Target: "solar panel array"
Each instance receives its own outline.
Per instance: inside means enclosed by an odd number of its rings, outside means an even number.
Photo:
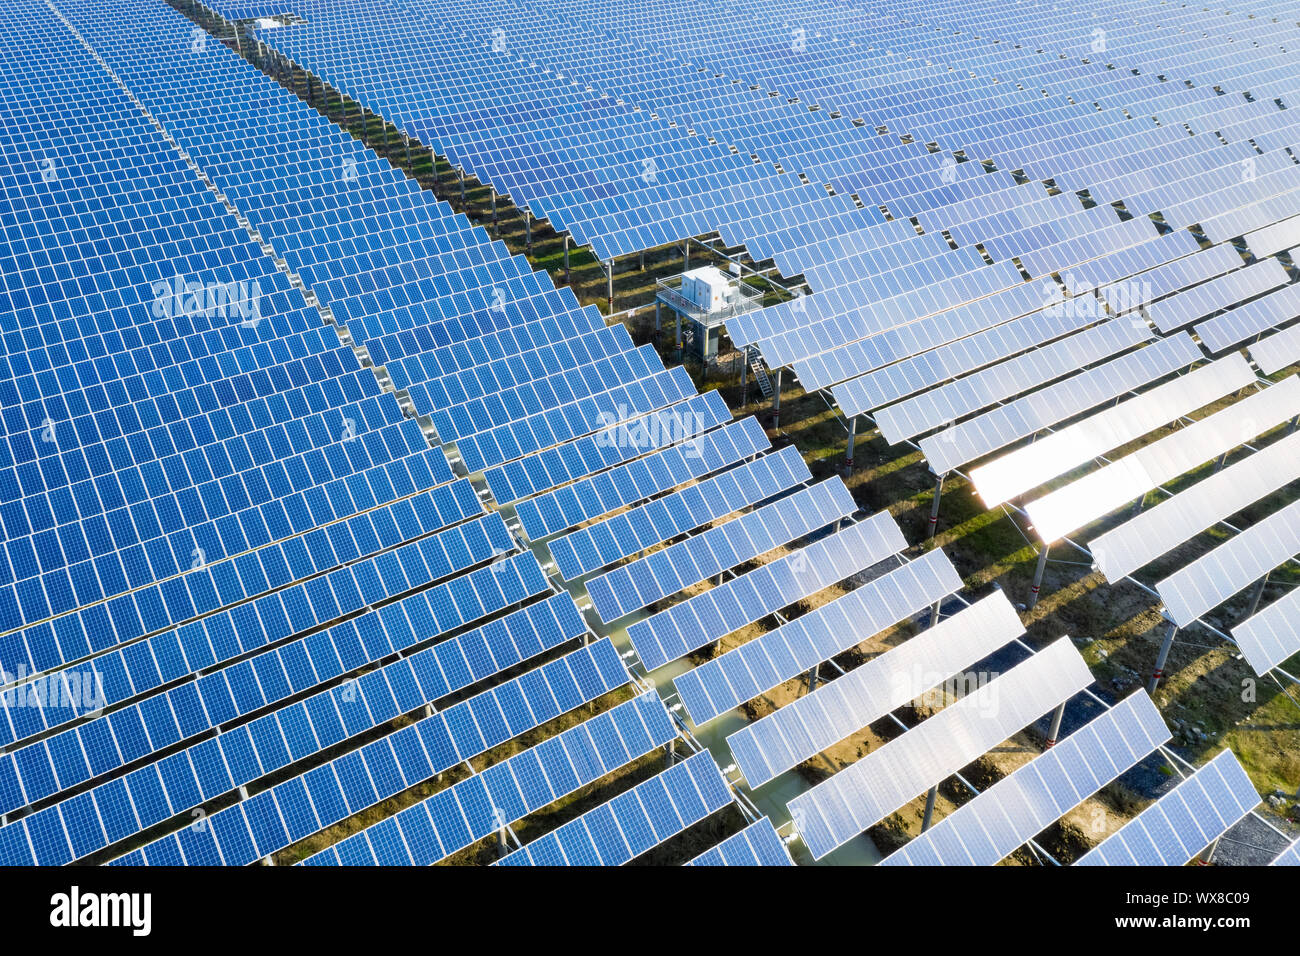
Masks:
[[[576,818],[499,860],[498,866],[621,866],[733,802],[733,795],[711,755],[704,750]]]
[[[875,634],[929,607],[962,589],[961,577],[942,551],[931,551],[918,559],[886,573],[851,592],[700,665],[674,679],[675,686],[693,721],[702,726],[724,713],[870,638]]]
[[[631,13],[610,0],[573,0],[543,9],[507,0],[464,9],[442,1],[360,0],[346,4],[307,3],[308,27],[263,32],[261,37],[574,238],[604,259],[714,231],[792,274],[805,274],[815,293],[731,323],[736,342],[759,344],[771,365],[791,365],[808,389],[849,383],[835,394],[849,415],[871,406],[857,379],[899,363],[935,361],[950,378],[1005,360],[982,375],[1008,380],[1053,333],[999,342],[998,326],[1061,304],[1074,311],[1094,288],[1119,312],[1147,303],[1165,330],[1291,281],[1276,258],[1245,262],[1227,241],[1250,233],[1255,257],[1284,252],[1287,229],[1272,226],[1295,214],[1294,122],[1281,107],[1295,83],[1283,64],[1290,21],[1180,9],[1177,26],[1144,18],[1134,5],[1115,1],[1094,12],[1113,53],[1097,56],[1093,24],[1048,7],[943,4],[927,11],[938,26],[918,21],[911,6],[889,2],[865,19],[805,2],[779,12],[755,0],[720,10],[701,3],[658,3]],[[1243,33],[1257,39],[1250,63],[1230,54]],[[1055,335],[1077,333],[1100,313],[1057,325]],[[1060,342],[1060,360],[1096,361]],[[1189,229],[1199,225],[1211,246],[1201,252]],[[1074,295],[1062,303],[1053,276],[1059,276]],[[949,344],[972,337],[962,362]],[[528,89],[528,107],[511,94]]]
[[[1230,750],[1224,750],[1114,833],[1076,861],[1076,865],[1089,866],[1180,866],[1187,863],[1243,818],[1259,801],[1259,797],[1241,765]]]
[[[994,865],[1170,739],[1171,735],[1150,697],[1140,690],[988,788],[882,861],[887,865]]]
[[[1087,686],[1093,680],[1087,667],[1068,639],[1061,639],[926,720],[789,802],[789,808],[805,844],[817,860],[900,808],[911,798],[937,784]]]
[[[193,24],[159,0],[3,0],[0,87],[5,102],[0,407],[8,454],[0,462],[0,660],[11,666],[0,728],[0,858],[13,863],[246,864],[278,853],[406,790],[421,799],[309,858],[310,864],[436,863],[666,745],[678,732],[657,694],[645,693],[478,770],[475,759],[579,706],[627,689],[629,672],[525,544],[479,497],[514,508],[523,538],[548,544],[563,579],[585,578],[599,617],[609,622],[721,573],[721,583],[628,626],[639,665],[651,671],[892,558],[897,568],[677,679],[691,716],[705,722],[957,591],[962,582],[941,553],[902,563],[903,537],[887,513],[838,526],[856,510],[839,479],[810,486],[807,466],[645,348]],[[892,0],[865,22],[846,8],[663,0],[632,10],[608,0],[492,0],[466,7],[439,0],[301,0],[298,22],[257,36],[605,259],[712,232],[807,278],[815,293],[736,322],[729,332],[889,429],[920,440],[935,470],[947,471],[1194,364],[1205,354],[1188,334],[1156,335],[1192,323],[1205,345],[1243,343],[1289,321],[1294,206],[1300,187],[1288,110],[1295,72],[1269,48],[1290,25],[1181,10],[1176,31],[1114,1],[1114,32],[1143,71],[1055,52],[1089,36],[1066,12],[943,3],[937,30]],[[622,863],[731,801],[730,786],[703,752],[518,852]],[[853,723],[876,711],[849,693],[911,642],[744,734],[796,726],[832,698]],[[822,796],[860,774],[858,764],[798,800],[823,822],[799,827],[817,857],[852,834]],[[789,862],[761,819],[700,860]],[[853,826],[939,766],[931,753],[852,810]],[[1074,689],[1074,663],[1057,662],[1010,716]],[[1286,382],[1221,414],[1233,422],[1290,399]],[[909,751],[970,709],[964,701],[896,741]],[[1251,346],[1256,362],[1285,361],[1291,328]],[[289,12],[285,4],[215,3],[238,18]],[[1038,34],[1034,41],[989,45],[989,23]],[[812,542],[742,574],[740,564],[807,537]],[[1146,52],[1175,63],[1179,84],[1149,74]],[[776,760],[770,774],[829,738],[829,728]],[[1012,672],[1035,675],[1064,653],[1053,647]],[[1228,44],[1257,36],[1269,54],[1244,59]],[[458,765],[472,773],[434,792],[433,778]],[[973,621],[994,606],[988,598],[950,620]],[[1228,105],[1223,84],[1252,91]]]
[[[730,493],[701,519],[699,498],[677,492],[696,520],[669,530],[676,535],[807,482],[807,468],[789,451],[746,462],[769,445],[753,421],[735,422],[716,394],[697,396],[681,369],[671,370],[509,252],[168,7],[149,0],[121,0],[110,18],[92,4],[11,1],[4,12],[49,53],[32,61],[12,35],[3,69],[6,103],[21,117],[6,155],[5,331],[10,374],[2,387],[12,475],[1,508],[8,570],[0,603],[5,678],[0,850],[7,863],[57,864],[96,857],[132,864],[246,864],[272,855],[628,683],[628,674],[608,639],[572,649],[591,632],[579,611],[397,401],[399,387],[456,449],[460,470],[485,469],[488,486],[528,494],[574,480],[592,482],[582,521],[700,478]],[[648,751],[676,734],[644,699],[593,719],[591,740],[607,768]],[[429,832],[408,813],[410,853],[455,852],[487,833],[465,785],[435,794]],[[393,387],[383,387],[349,342],[386,367]],[[791,508],[790,529],[827,523]],[[536,810],[542,795],[529,783],[518,807]],[[391,816],[378,825],[376,838],[401,832]],[[853,511],[842,486],[836,518]],[[189,822],[219,798],[225,808]]]
[[[942,621],[913,638],[801,698],[741,728],[726,739],[749,786],[757,788],[951,678],[956,673],[975,664],[1025,632],[1008,599],[999,591],[985,600]]]
[[[1300,552],[1300,501],[1297,501],[1255,524],[1157,583],[1157,588],[1169,617],[1181,626],[1186,626]]]
[[[781,545],[803,537],[852,514],[858,509],[842,479],[832,478],[795,492],[780,500],[713,527],[631,563],[605,573],[587,582],[588,592],[599,615],[607,624],[701,581],[730,570]]]
[[[642,664],[649,672],[865,569],[904,549],[906,545],[895,521],[883,511],[794,552],[731,579],[711,589],[628,626],[627,634]]]

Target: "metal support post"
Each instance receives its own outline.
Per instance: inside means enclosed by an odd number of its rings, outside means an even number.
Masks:
[[[1159,650],[1152,675],[1147,689],[1149,694],[1154,694],[1160,681],[1164,676],[1164,670],[1169,654],[1178,631],[1178,625],[1171,621],[1168,625],[1164,639]]]
[[[1039,599],[1043,579],[1050,549],[1050,543],[1044,542],[1039,553],[1027,607],[1031,608],[1035,607]]]
[[[936,535],[943,487],[946,475],[938,475],[936,480],[927,532],[927,540],[932,543]]]

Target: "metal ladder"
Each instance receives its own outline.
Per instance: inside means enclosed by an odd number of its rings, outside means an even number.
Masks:
[[[754,377],[764,398],[769,400],[772,396],[773,387],[759,350],[755,345],[745,347],[745,360],[753,371]]]

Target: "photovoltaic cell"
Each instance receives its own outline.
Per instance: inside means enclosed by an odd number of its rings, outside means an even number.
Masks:
[[[1292,844],[1270,863],[1270,866],[1300,866],[1300,839]]]
[[[1075,415],[1127,393],[1136,387],[1167,375],[1203,359],[1204,355],[1188,335],[1180,335],[1155,342],[1144,348],[1030,394],[970,420],[961,422],[919,441],[922,452],[936,474],[943,474]]]
[[[1271,375],[1300,361],[1300,325],[1295,325],[1269,336],[1250,346],[1251,357],[1264,374]]]

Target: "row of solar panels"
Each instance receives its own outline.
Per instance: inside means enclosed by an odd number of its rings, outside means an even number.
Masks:
[[[557,859],[565,854],[572,853],[576,856],[589,855],[592,851],[588,849],[588,841],[595,838],[597,831],[592,829],[594,821],[587,821],[581,826],[571,826],[574,835],[572,839],[580,841],[581,849],[576,849],[578,844],[571,846],[566,845],[566,837],[556,834],[553,842],[548,845],[544,852],[541,847],[537,848],[539,853],[546,852],[549,859]],[[659,590],[650,592],[655,595],[659,595],[665,590],[669,590],[670,585],[660,585]],[[618,551],[613,552],[617,558],[625,557],[631,553],[630,548],[626,554]],[[618,818],[617,811],[610,807],[609,812],[617,822]],[[694,579],[702,578],[706,574],[698,571]],[[641,606],[644,602],[639,597],[637,606]],[[682,580],[673,582],[680,588]],[[599,842],[595,851],[599,856]],[[618,614],[617,609],[610,613]],[[598,593],[601,587],[597,585]],[[604,829],[608,832],[608,825]],[[652,814],[651,821],[655,819]]]
[[[634,732],[637,724],[595,719],[462,782],[341,843],[314,862],[429,862],[442,858],[661,744],[655,729],[676,736],[653,697],[646,696],[648,711],[610,710],[636,717],[650,734],[646,739]],[[408,787],[438,767],[437,727],[452,727],[452,710],[432,715],[415,730],[316,769],[317,776],[267,791],[213,817],[211,828],[183,830],[127,858],[128,862],[250,861],[285,846],[320,827]],[[818,540],[808,548],[746,573],[714,589],[650,618],[633,642],[646,666],[669,660],[798,600],[896,553],[904,544],[891,520],[880,515]],[[535,848],[541,859],[624,859],[684,828],[722,804],[716,778],[701,754],[571,824]],[[548,676],[565,672],[578,676],[569,656],[533,672],[532,682],[515,693],[508,682],[465,703],[483,746],[499,739],[482,732],[494,707],[507,734],[537,718],[536,699],[581,701],[582,696],[564,698]],[[89,799],[63,807],[67,815],[54,825],[91,845],[95,822],[103,829],[106,811]],[[743,527],[751,549],[773,541],[771,520],[746,516],[727,523]],[[791,496],[750,514],[770,514],[784,526]],[[451,733],[452,753],[470,753],[474,744]],[[119,75],[131,62],[129,52],[115,47]],[[611,666],[607,642],[575,654],[603,654]],[[757,844],[745,842],[758,860],[771,841]],[[579,506],[598,509],[609,498],[592,498]],[[473,592],[456,595],[453,606],[474,601]],[[528,473],[528,481],[547,481],[552,473]],[[762,529],[770,536],[756,541],[747,525]],[[78,29],[91,33],[91,16]],[[599,681],[584,693],[599,694]],[[698,557],[684,551],[698,570]],[[627,680],[620,665],[615,680]],[[833,510],[824,525],[841,516]],[[737,561],[748,551],[731,551]],[[771,485],[778,493],[792,486]],[[597,667],[601,682],[609,677]],[[498,563],[482,570],[495,573]]]
[[[646,51],[705,65],[700,90],[740,76],[819,104],[834,89],[840,112],[881,105],[879,86],[862,84],[846,103],[844,84],[865,69],[847,57],[853,24],[824,32],[814,27],[828,12],[799,8],[814,26],[789,59],[766,56],[789,24],[755,4],[742,37],[738,23],[700,7],[700,15],[738,42],[701,47],[677,16],[629,18],[612,4],[574,4],[540,19],[507,2],[461,12],[430,2],[400,7],[378,25],[358,13],[389,8],[383,3],[313,11],[313,26],[264,34],[267,40],[450,154],[468,148],[469,168],[584,240],[588,222],[605,232],[681,224],[681,236],[714,229],[809,279],[817,293],[735,321],[729,329],[739,343],[759,342],[771,365],[793,364],[804,388],[829,388],[846,415],[870,413],[889,441],[920,440],[936,473],[953,470],[1203,359],[1187,337],[1159,338],[1190,324],[1212,354],[1254,338],[1296,314],[1291,258],[1300,183],[1285,95],[1293,91],[1277,23],[1262,26],[1188,11],[1201,33],[1105,18],[1122,42],[1114,56],[1142,64],[1136,71],[1053,58],[1055,75],[1038,79],[1052,104],[1029,109],[1030,91],[969,74],[982,97],[1018,105],[1005,123],[968,107],[941,119],[922,104],[881,125],[941,149],[1088,195],[1044,195],[1008,180],[997,189],[911,209],[923,236],[902,220],[879,222],[875,206],[896,207],[910,168],[896,150],[820,115],[806,155],[789,123],[762,144],[780,151],[778,165],[816,180],[819,165],[793,159],[826,158],[855,137],[858,156],[891,157],[893,176],[858,194],[866,209],[827,196],[814,198],[734,161],[764,151],[743,137],[762,127],[761,88],[726,92],[750,102],[693,115],[694,88],[662,101],[667,80],[637,67]],[[931,36],[930,55],[1011,69],[1049,55],[1025,42],[996,52]],[[584,149],[593,136],[612,139],[615,128],[645,153],[650,176],[628,172],[629,156]],[[530,113],[508,103],[506,79],[522,77],[550,99]],[[979,163],[959,162],[930,171],[954,185],[997,179]],[[606,95],[581,137],[557,118],[577,108],[582,95]],[[1060,11],[1035,11],[1031,22],[1045,48],[1065,42],[1045,21],[1078,30]],[[489,37],[488,78],[467,92],[457,88],[469,59],[486,59],[475,42]],[[378,75],[368,62],[391,39],[412,66]],[[1245,62],[1232,54],[1240,29],[1256,32],[1271,54]],[[567,50],[600,45],[639,51],[618,66],[609,51],[560,60],[560,32]],[[497,115],[493,126],[463,119],[452,90]],[[450,78],[434,85],[412,65],[429,55],[449,63]],[[559,183],[544,160],[563,148],[570,175]],[[1158,44],[1158,79],[1138,52],[1143,43]],[[709,142],[692,154],[683,138],[706,130]],[[823,71],[810,82],[805,68],[813,50]],[[966,79],[926,76],[931,91]],[[631,126],[654,131],[653,143],[626,135]],[[579,171],[590,181],[555,196]],[[799,104],[777,103],[782,116],[800,114]],[[918,49],[928,49],[920,26],[911,24]],[[1131,117],[1150,113],[1156,125],[1136,126]],[[647,233],[636,249],[669,239]],[[495,175],[506,154],[518,167]],[[713,157],[714,143],[737,150]],[[768,42],[751,42],[754,23]]]
[[[361,447],[387,419],[403,427],[410,445],[438,455],[440,469],[382,485],[389,499],[360,499],[356,517],[338,511],[360,491],[323,488],[300,518],[229,557],[216,547],[185,572],[110,601],[75,603],[62,616],[8,632],[25,668],[5,695],[3,856],[8,863],[61,863],[93,856],[277,773],[282,781],[118,859],[126,863],[246,863],[269,856],[628,684],[628,673],[608,639],[570,648],[591,633],[569,595],[559,592],[497,514],[485,515],[473,485],[448,464],[286,279],[298,325],[350,361],[368,404],[347,405],[345,392],[311,391],[294,375],[259,382],[289,329],[261,298],[253,321],[203,297],[231,274],[216,272],[182,282],[157,312],[140,291],[92,348],[78,344],[94,325],[10,314],[17,342],[52,342],[55,360],[102,353],[104,371],[158,368],[159,436],[183,427],[196,437],[250,443],[258,421],[282,429],[288,444],[261,457],[301,483],[331,476],[309,458],[297,477],[287,455],[328,441]],[[216,43],[197,42],[188,22],[160,3],[127,2],[107,21],[93,5],[14,3],[6,11],[52,51],[40,64],[12,56],[4,93],[44,133],[69,102],[100,100],[114,121],[70,130],[71,155],[116,155],[112,145],[129,134],[128,160],[138,141],[193,162],[175,182],[210,182],[250,222],[254,236],[315,278],[306,291],[337,318],[352,308],[346,284],[334,285],[309,263],[334,270],[343,231],[386,264],[412,256],[404,296],[511,282],[527,300],[510,300],[506,316],[472,306],[417,327],[407,314],[381,347],[463,401],[440,405],[440,425],[465,461],[462,441],[509,427],[515,444],[493,443],[500,463],[577,440],[640,467],[625,491],[646,498],[642,476],[678,485],[692,473],[659,470],[669,460],[724,473],[768,446],[751,422],[724,427],[726,407],[680,388],[685,376],[658,372],[628,340],[530,275],[522,285],[491,265],[509,257],[458,258],[453,250],[480,246],[466,222],[407,186],[407,181]],[[432,827],[410,836],[412,851],[452,854],[501,825],[478,799],[483,780],[493,779],[492,806],[532,811],[669,742],[678,732],[652,694],[605,713],[437,795]],[[21,196],[87,210],[67,235],[39,232],[79,271],[111,266],[105,250],[116,233],[154,226],[155,214],[132,220],[130,200],[150,194],[154,181],[128,170],[100,178],[89,161],[31,190],[30,163]],[[213,410],[234,404],[223,430],[194,430],[206,407],[169,391],[168,362],[206,377]],[[619,415],[642,420],[657,408],[688,422],[692,431],[662,429],[658,449],[611,440]],[[732,479],[766,478],[743,489],[761,499],[788,492],[805,478],[787,454],[762,471],[750,463]],[[284,278],[217,199],[198,187],[214,218],[231,223],[221,236],[250,248],[269,285]],[[768,542],[832,520],[784,498]],[[610,459],[562,457],[570,478],[596,470],[608,481]],[[124,202],[86,203],[86,184],[114,183]],[[426,715],[353,750],[359,736],[419,711]],[[150,25],[147,49],[121,31],[126,22]],[[522,788],[512,799],[495,784],[512,772]],[[714,788],[706,793],[709,813],[732,801]],[[519,411],[548,408],[544,430]],[[246,367],[253,383],[246,395],[231,382]],[[336,274],[357,277],[361,261],[353,257]],[[319,368],[334,381],[346,370],[336,362]],[[52,74],[66,79],[57,96],[46,93]],[[184,338],[192,318],[211,333]],[[385,273],[385,294],[395,303],[394,273]],[[620,413],[599,417],[595,395]],[[572,779],[554,761],[557,752],[571,761]],[[754,851],[770,863],[771,844],[758,842]],[[196,76],[210,95],[208,99],[194,100]],[[269,334],[270,352],[247,349]],[[182,476],[202,458],[176,461]],[[579,757],[576,733],[595,749]],[[648,388],[657,375],[677,391]],[[654,816],[656,843],[670,834]],[[50,453],[71,461],[57,438]],[[12,288],[34,288],[23,272]],[[31,513],[37,495],[17,499]]]

